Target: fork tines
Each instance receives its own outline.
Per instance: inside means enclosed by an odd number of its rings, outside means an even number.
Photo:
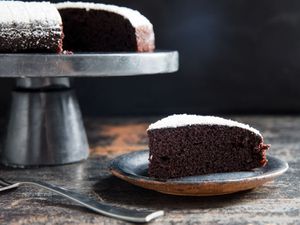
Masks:
[[[4,180],[1,178],[0,179],[0,187],[5,187],[11,185],[13,184],[9,182]]]

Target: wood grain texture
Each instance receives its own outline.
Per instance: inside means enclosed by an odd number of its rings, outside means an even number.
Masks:
[[[300,224],[300,117],[255,117],[230,117],[239,121],[249,123],[261,131],[265,138],[266,143],[272,144],[269,154],[279,157],[288,162],[290,169],[282,177],[255,190],[225,196],[205,197],[190,197],[170,196],[137,187],[111,176],[108,169],[110,160],[120,154],[145,148],[147,144],[146,129],[149,122],[154,121],[158,118],[107,118],[87,119],[86,123],[91,149],[91,155],[90,159],[81,163],[55,167],[49,167],[26,169],[18,169],[0,168],[0,177],[20,178],[25,177],[36,178],[86,194],[100,201],[103,200],[118,205],[135,208],[142,208],[165,209],[166,215],[150,224],[165,224],[169,225],[186,224],[192,225],[203,224]],[[127,224],[121,221],[99,215],[82,208],[59,196],[40,189],[29,186],[25,186],[13,191],[0,193],[0,224],[17,225],[31,224],[35,225],[50,224],[80,224],[84,225],[97,224]]]

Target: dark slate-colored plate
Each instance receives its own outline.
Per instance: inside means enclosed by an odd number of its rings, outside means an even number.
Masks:
[[[262,185],[267,182],[273,180],[284,173],[288,168],[288,164],[285,162],[273,156],[268,156],[268,164],[264,167],[255,169],[251,171],[240,172],[222,173],[186,177],[166,180],[160,180],[149,177],[147,172],[148,168],[148,163],[149,151],[145,150],[134,152],[120,156],[113,160],[111,167],[112,174],[126,181],[138,186],[164,193],[175,195],[200,196],[210,196],[227,194],[252,189]]]

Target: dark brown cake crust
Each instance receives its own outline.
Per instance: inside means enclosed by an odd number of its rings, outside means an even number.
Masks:
[[[140,52],[147,51],[151,51],[155,48],[153,43],[148,43],[143,41],[143,36],[148,34],[149,30],[142,27],[135,29],[131,24],[129,20],[118,14],[101,10],[94,10],[92,9],[88,10],[77,8],[65,8],[59,9],[64,25],[64,33],[66,34],[64,40],[64,49],[72,51],[89,52],[111,52],[140,51]]]
[[[29,31],[28,27],[23,29],[19,23],[18,28],[14,29],[13,27],[5,28],[0,23],[0,52],[3,53],[58,53],[62,52],[62,38],[63,40],[62,28],[46,28],[41,25],[37,24],[33,24]],[[43,33],[46,35],[33,35],[36,33]],[[30,33],[30,35],[27,34]]]
[[[56,7],[49,2],[34,2],[12,1],[0,1],[0,53],[60,53],[62,50],[62,43],[63,35],[61,19]]]
[[[148,131],[150,152],[149,161],[149,175],[156,178],[165,179],[222,172],[245,171],[264,166],[267,162],[266,155],[266,151],[270,146],[263,143],[262,137],[248,130],[237,127],[233,127],[216,125],[193,125],[184,127],[156,129]]]

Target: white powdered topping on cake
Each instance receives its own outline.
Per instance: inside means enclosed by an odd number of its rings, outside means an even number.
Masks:
[[[145,17],[137,11],[129,8],[116,6],[115,5],[111,5],[96,3],[75,2],[62,2],[64,3],[59,3],[55,4],[57,8],[57,9],[76,8],[85,9],[88,11],[92,9],[95,10],[102,10],[114,13],[121,15],[129,20],[133,27],[145,26],[150,28],[153,29],[151,22]]]
[[[20,27],[23,28],[32,28],[32,24],[40,24],[44,27],[51,28],[58,28],[62,25],[62,21],[58,11],[55,6],[47,2],[32,2],[10,1],[0,1],[0,19],[1,29],[6,27],[10,27],[11,29]]]
[[[0,1],[0,45],[1,51],[8,52],[14,52],[23,51],[38,47],[38,48],[49,49],[51,45],[55,45],[59,46],[60,40],[57,38],[57,40],[53,37],[59,37],[62,35],[62,19],[56,7],[48,2],[32,2],[10,1]],[[50,40],[50,44],[44,42],[47,38]]]
[[[261,136],[260,132],[254,128],[250,127],[249,125],[230,120],[218,117],[212,116],[186,115],[188,114],[175,114],[162,119],[150,125],[148,129],[149,130],[168,128],[174,128],[187,126],[196,125],[217,125],[233,127],[237,127],[241,128],[246,129]]]

